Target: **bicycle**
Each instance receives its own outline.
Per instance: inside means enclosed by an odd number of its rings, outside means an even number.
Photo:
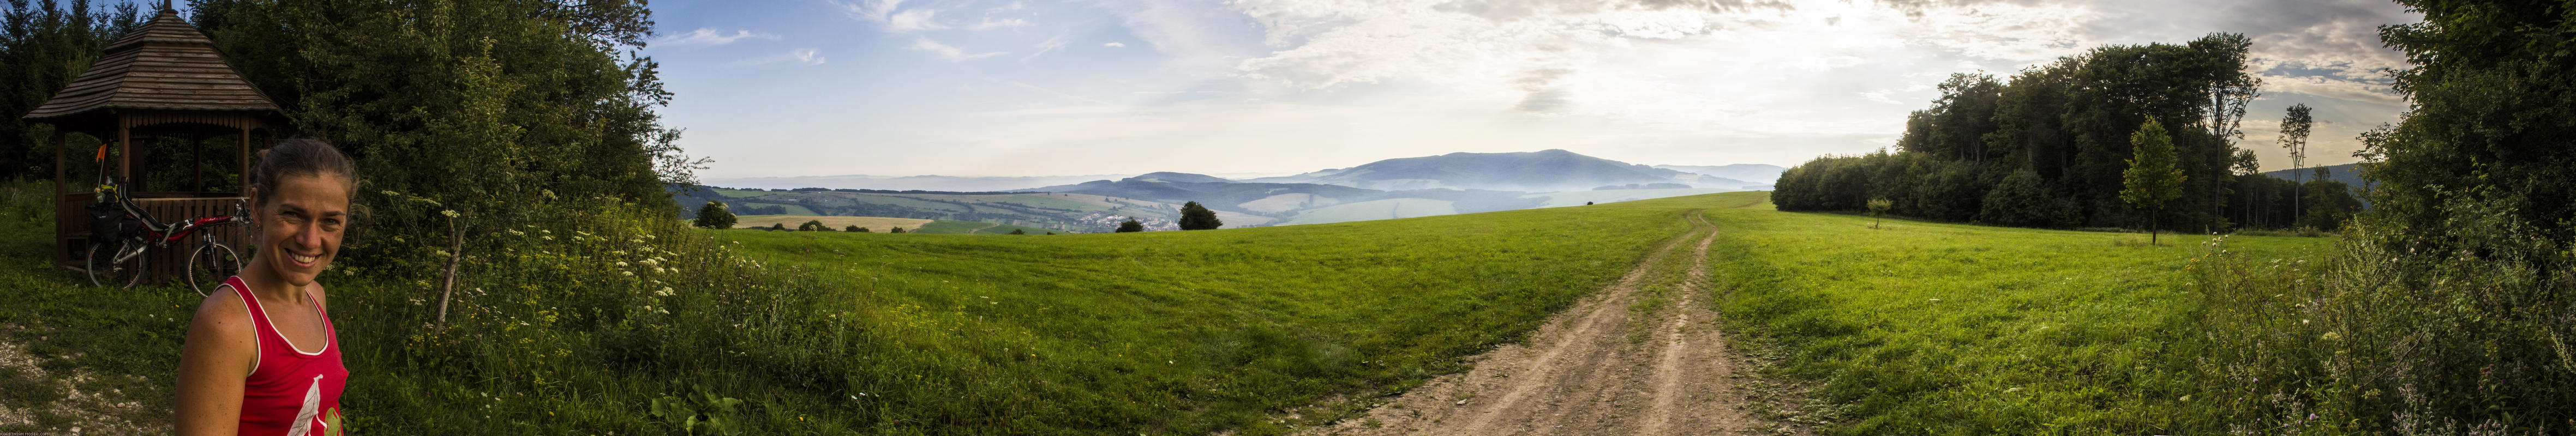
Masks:
[[[246,205],[237,200],[234,213],[227,216],[200,217],[171,223],[158,223],[124,193],[122,184],[102,174],[103,183],[95,191],[96,199],[88,208],[93,219],[91,241],[85,259],[86,272],[94,286],[111,286],[127,290],[139,283],[146,267],[146,249],[167,245],[214,226],[250,223]],[[214,285],[240,269],[242,264],[236,250],[208,234],[188,255],[186,280],[191,289],[203,296],[208,295]]]

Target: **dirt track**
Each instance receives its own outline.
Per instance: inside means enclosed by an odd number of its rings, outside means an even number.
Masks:
[[[1745,396],[1737,387],[1734,361],[1725,354],[1725,339],[1713,323],[1717,317],[1706,302],[1707,250],[1717,233],[1715,227],[1695,212],[1689,218],[1695,229],[1658,249],[1616,283],[1550,319],[1526,344],[1507,345],[1475,357],[1472,371],[1436,378],[1359,416],[1302,433],[1314,435],[1716,435],[1769,432],[1769,425],[1747,416]],[[1692,261],[1674,266],[1689,269],[1679,285],[1660,294],[1666,301],[1659,309],[1630,313],[1640,300],[1654,297],[1647,289],[1658,268],[1668,267],[1664,258],[1685,251]],[[1646,328],[1642,341],[1636,335],[1639,326]]]

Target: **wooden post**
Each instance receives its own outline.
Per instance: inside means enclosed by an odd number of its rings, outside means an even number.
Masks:
[[[120,153],[119,160],[118,177],[128,183],[132,183],[133,150],[131,139],[131,129],[120,115],[117,125],[117,133]]]

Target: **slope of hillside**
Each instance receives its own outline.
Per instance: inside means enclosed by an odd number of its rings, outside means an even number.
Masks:
[[[2367,182],[2360,174],[2358,163],[2322,167],[2329,171],[2328,180],[2340,181],[2356,189],[2365,187]],[[2314,167],[2297,169],[2268,171],[2262,174],[2281,179],[2302,182],[2315,179],[2314,174]]]
[[[1291,217],[1280,225],[1318,224],[1448,215],[1457,213],[1452,201],[1414,198],[1400,198],[1357,202],[1304,210]]]
[[[1654,165],[1655,168],[1667,169],[1727,179],[1750,186],[1770,185],[1776,183],[1779,177],[1787,168],[1766,164],[1732,164],[1728,165],[1710,166]]]
[[[1576,191],[1525,195],[1524,198],[1538,199],[1543,202],[1535,207],[1559,207],[1584,205],[1588,203],[1606,203],[1737,191],[1736,189],[1714,188],[1691,188],[1689,189],[1639,189]]]
[[[675,199],[684,205],[682,218],[693,217],[696,206],[710,200],[725,202],[735,215],[790,215],[857,216],[984,222],[1045,229],[1062,233],[1107,233],[1132,216],[1153,229],[1177,229],[1179,202],[1170,203],[1078,193],[902,193],[825,190],[771,191],[712,188],[675,193]],[[1276,218],[1218,209],[1218,216],[1229,228],[1271,224]]]
[[[1535,152],[1509,153],[1453,153],[1444,155],[1383,160],[1334,172],[1305,182],[1394,191],[1398,190],[1440,188],[1543,192],[1587,190],[1597,186],[1639,183],[1666,183],[1678,181],[1685,173],[1587,156],[1559,149]]]

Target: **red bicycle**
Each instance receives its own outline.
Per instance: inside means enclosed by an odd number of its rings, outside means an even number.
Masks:
[[[95,191],[97,199],[87,208],[93,220],[91,241],[85,260],[86,273],[94,285],[130,288],[138,284],[146,266],[146,250],[180,241],[190,235],[216,226],[249,223],[246,206],[237,201],[234,213],[228,216],[203,217],[168,223],[158,223],[124,193],[122,184],[103,175],[103,182]],[[188,257],[186,279],[189,286],[202,296],[210,293],[213,287],[241,268],[242,263],[235,250],[211,235],[201,239]]]

